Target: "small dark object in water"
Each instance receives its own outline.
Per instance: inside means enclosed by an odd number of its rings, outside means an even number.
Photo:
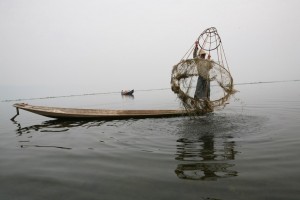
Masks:
[[[122,95],[133,95],[134,91],[135,90],[129,90],[131,91],[125,90],[123,91],[122,89],[121,94]]]

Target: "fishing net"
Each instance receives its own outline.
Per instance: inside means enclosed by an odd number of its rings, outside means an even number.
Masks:
[[[201,34],[197,39],[195,43],[184,56],[179,63],[173,66],[171,78],[171,88],[173,92],[177,94],[177,96],[180,100],[183,107],[188,113],[197,115],[211,112],[218,108],[224,107],[227,103],[231,95],[235,93],[233,86],[233,79],[230,73],[220,37],[215,27],[211,27],[202,32]],[[204,52],[207,57],[203,56]]]

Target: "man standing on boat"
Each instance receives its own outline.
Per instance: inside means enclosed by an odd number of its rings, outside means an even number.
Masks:
[[[206,60],[205,58],[206,56],[206,52],[201,48],[199,52],[199,54],[197,57],[198,47],[198,40],[197,42],[196,40],[193,54],[193,58],[198,60],[196,60],[196,61],[198,73],[199,76],[198,77],[194,98],[205,100],[210,100],[210,86],[209,71],[212,67],[211,62],[209,61],[211,56],[209,54]]]

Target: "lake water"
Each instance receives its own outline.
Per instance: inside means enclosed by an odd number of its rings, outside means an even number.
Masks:
[[[0,199],[20,199],[24,200],[47,199],[51,200],[56,199],[150,199],[203,199],[207,200],[218,199],[300,199],[300,81],[275,83],[236,85],[239,91],[225,108],[208,115],[193,119],[186,117],[131,120],[93,121],[61,121],[32,114],[21,110],[15,122],[9,120],[16,112],[12,105],[15,101],[4,101],[12,98],[21,98],[25,96],[1,96],[0,109]],[[154,90],[152,91],[136,91],[134,98],[123,98],[117,93],[28,100],[22,101],[30,104],[37,105],[85,108],[142,109],[169,109],[176,108],[180,105],[170,90]],[[29,98],[31,93],[26,93],[25,98]],[[38,97],[36,92],[31,97]]]

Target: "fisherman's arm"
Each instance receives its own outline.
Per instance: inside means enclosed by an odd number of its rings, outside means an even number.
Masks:
[[[195,41],[195,45],[193,53],[193,58],[196,58],[197,57],[198,47],[198,41]]]

